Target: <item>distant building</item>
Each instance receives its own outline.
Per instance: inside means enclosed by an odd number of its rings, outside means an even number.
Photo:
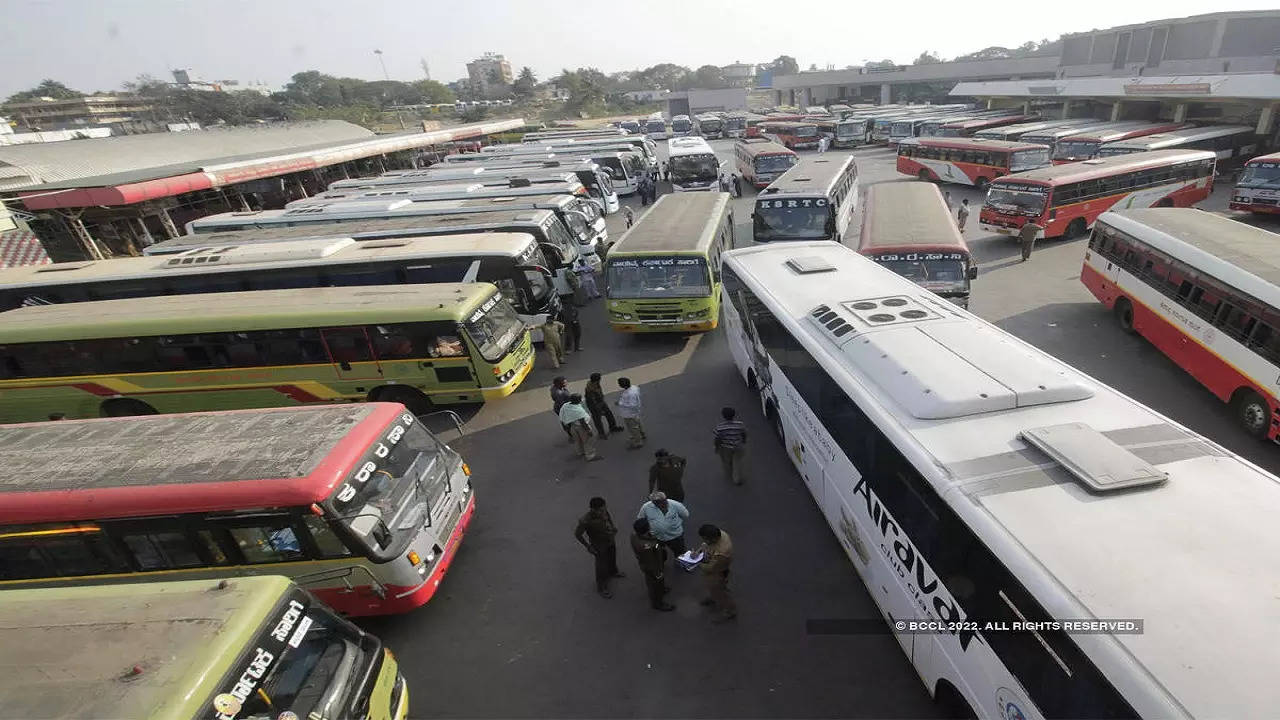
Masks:
[[[657,102],[665,100],[668,94],[668,90],[642,90],[638,91],[631,91],[624,93],[624,96],[633,101],[646,103]]]
[[[511,65],[501,54],[485,53],[482,57],[467,63],[468,77],[471,89],[477,94],[485,98],[494,99],[510,95],[514,77]]]
[[[672,92],[667,95],[668,116],[673,117],[677,115],[692,115],[704,112],[747,110],[747,88],[730,88],[728,89],[693,89],[686,91]]]
[[[732,85],[736,87],[749,87],[753,84],[757,71],[757,66],[753,64],[736,61],[732,64],[721,67],[721,71],[727,81]]]
[[[72,129],[106,126],[125,126],[137,121],[154,110],[154,106],[143,97],[128,95],[91,95],[72,99],[56,100],[49,98],[32,101],[6,104],[0,108],[7,115],[16,122],[19,128],[34,131]]]

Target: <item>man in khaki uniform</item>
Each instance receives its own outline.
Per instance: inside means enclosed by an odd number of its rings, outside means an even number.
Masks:
[[[728,534],[712,524],[703,524],[697,532],[704,542],[700,550],[703,555],[701,566],[702,574],[707,587],[708,597],[700,601],[703,606],[714,606],[719,612],[716,622],[732,621],[737,616],[737,608],[728,587],[728,581],[733,552],[732,543]]]
[[[1020,231],[1021,261],[1024,262],[1028,260],[1032,253],[1038,235],[1044,228],[1033,221],[1028,220],[1022,227]]]

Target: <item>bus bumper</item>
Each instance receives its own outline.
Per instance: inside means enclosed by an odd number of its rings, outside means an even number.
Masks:
[[[611,322],[612,329],[617,332],[630,333],[675,332],[699,332],[713,330],[718,326],[718,319],[713,319],[693,322],[647,323],[639,323]]]

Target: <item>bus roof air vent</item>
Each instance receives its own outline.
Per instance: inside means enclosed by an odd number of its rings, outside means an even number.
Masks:
[[[864,321],[868,326],[875,327],[940,318],[939,314],[907,296],[893,296],[887,297],[845,302],[841,305],[856,317]]]
[[[802,256],[789,258],[785,264],[798,274],[809,274],[833,271],[835,267],[823,257],[819,256]]]
[[[174,256],[160,256],[166,258],[158,265],[161,270],[197,266],[217,265],[221,266],[324,258],[357,243],[354,239],[348,237],[323,240],[314,239],[255,244],[216,249],[211,247],[196,248]]]
[[[1069,423],[1022,430],[1018,435],[1026,442],[1042,451],[1068,471],[1088,489],[1097,492],[1106,492],[1164,483],[1169,476],[1085,423]]]

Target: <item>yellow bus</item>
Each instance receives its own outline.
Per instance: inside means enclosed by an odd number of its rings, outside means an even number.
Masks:
[[[487,283],[443,283],[408,285],[307,288],[197,294],[32,306],[0,313],[0,422],[40,421],[57,412],[69,419],[365,401],[399,402],[420,415],[436,404],[477,403],[511,394],[533,367],[533,347],[526,327],[495,286]]]
[[[400,720],[408,716],[408,691],[394,655],[376,638],[343,619],[287,579],[276,575],[209,580],[12,590],[0,593],[0,666],[5,667],[5,682],[0,684],[0,705],[6,718],[128,718],[132,720],[234,720],[264,718],[367,718],[371,720]]]
[[[734,218],[727,192],[669,194],[662,197],[621,239],[610,251],[606,264],[607,301],[611,328],[623,332],[705,331],[717,328],[719,315],[721,253],[734,247]]]

